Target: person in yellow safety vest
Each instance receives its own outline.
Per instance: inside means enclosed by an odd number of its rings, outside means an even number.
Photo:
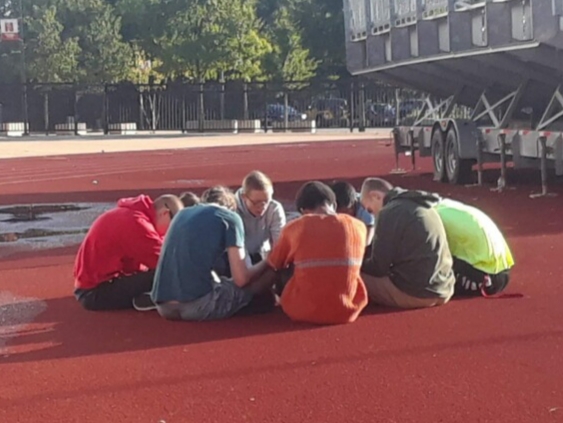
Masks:
[[[475,207],[450,199],[442,198],[435,207],[444,225],[450,250],[454,260],[453,268],[456,278],[455,295],[464,296],[478,295],[489,296],[499,293],[506,288],[510,280],[510,271],[515,263],[510,249],[504,236],[492,219],[483,212]]]

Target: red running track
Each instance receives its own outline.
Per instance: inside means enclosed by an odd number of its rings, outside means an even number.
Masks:
[[[421,422],[563,422],[563,290],[561,282],[563,238],[562,197],[529,200],[528,193],[538,188],[533,180],[503,194],[493,193],[487,188],[452,187],[432,183],[426,160],[415,173],[388,178],[404,186],[435,190],[478,205],[491,214],[508,234],[517,263],[509,293],[521,293],[523,298],[457,300],[434,310],[396,312],[370,307],[355,324],[327,328],[292,323],[282,314],[197,324],[166,322],[153,313],[89,313],[82,310],[71,296],[73,254],[76,248],[29,254],[0,261],[0,305],[0,344],[8,342],[0,361],[0,422],[145,422],[149,423],[296,422]],[[150,153],[133,153],[1,161],[0,204],[55,201],[110,201],[142,191],[154,193],[204,187],[219,182],[235,186],[250,169],[259,168],[273,176],[279,197],[289,201],[303,180],[348,177],[357,185],[365,175],[387,175],[394,165],[391,150],[372,142],[336,143],[222,148]],[[12,327],[26,319],[33,322]]]

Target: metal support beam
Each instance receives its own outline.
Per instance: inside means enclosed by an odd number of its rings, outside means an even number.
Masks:
[[[454,107],[457,99],[463,88],[461,88],[452,96],[451,96],[437,104],[433,103],[430,95],[426,97],[423,107],[420,110],[415,121],[411,127],[411,129],[416,126],[422,123],[425,119],[431,118],[435,120],[445,118],[450,114]],[[442,113],[439,111],[445,107],[445,111]]]
[[[416,158],[415,149],[416,151],[415,145],[414,134],[414,130],[411,128],[408,133],[410,149],[411,161],[412,171],[416,170]]]
[[[500,156],[501,172],[500,176],[497,181],[497,188],[493,189],[493,191],[502,192],[506,186],[506,145],[506,134],[502,133],[498,134],[498,139],[500,151]]]
[[[487,96],[487,89],[481,94],[480,99],[473,112],[471,119],[475,122],[487,115],[495,128],[499,129],[507,127],[513,114],[516,109],[521,98],[529,82],[527,81],[519,85],[518,89],[507,95],[492,105],[491,104]],[[510,103],[506,111],[503,113],[498,109],[510,100]],[[500,116],[497,115],[498,112]]]
[[[395,164],[395,168],[390,171],[390,174],[405,174],[406,172],[405,170],[399,167],[399,161],[401,150],[401,148],[399,138],[399,132],[397,128],[394,128],[391,132],[394,142]]]
[[[520,85],[516,91],[514,96],[513,96],[508,108],[501,119],[500,126],[501,129],[507,128],[512,117],[523,95],[529,84],[529,80],[527,80]]]
[[[450,99],[449,103],[446,108],[444,112],[444,117],[448,118],[451,113],[452,113],[455,106],[464,89],[465,89],[465,86],[462,86],[459,90],[458,89]]]
[[[538,141],[540,146],[541,152],[541,161],[540,165],[541,173],[541,181],[542,189],[541,193],[535,194],[530,195],[530,198],[537,198],[549,196],[556,196],[556,193],[549,193],[547,184],[548,180],[548,171],[547,160],[548,162],[547,154],[548,150],[547,143],[547,136],[540,136]]]
[[[482,186],[483,182],[483,155],[482,148],[481,137],[476,137],[477,160],[477,184],[478,186]]]
[[[561,93],[561,85],[559,85],[553,95],[541,119],[536,128],[539,131],[545,130],[548,126],[563,117],[563,96]],[[557,108],[556,106],[559,106],[559,111],[556,113],[554,113]]]

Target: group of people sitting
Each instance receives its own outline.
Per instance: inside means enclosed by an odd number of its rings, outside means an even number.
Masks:
[[[274,199],[274,186],[263,172],[253,171],[244,178],[241,188],[234,192],[223,186],[211,187],[199,197],[190,191],[181,195],[163,195],[153,200],[146,195],[118,200],[117,207],[102,214],[92,225],[78,251],[74,269],[76,298],[86,310],[112,310],[134,308],[140,311],[156,310],[164,319],[191,321],[217,320],[235,316],[270,312],[279,306],[291,320],[320,324],[337,324],[355,321],[368,304],[407,309],[431,307],[447,304],[455,295],[491,296],[503,291],[509,283],[509,274],[514,262],[510,249],[500,230],[488,216],[477,208],[427,192],[401,189],[380,178],[366,178],[359,193],[350,183],[341,180],[330,185],[316,181],[305,183],[296,194],[295,205],[300,216],[288,221],[282,204]]]

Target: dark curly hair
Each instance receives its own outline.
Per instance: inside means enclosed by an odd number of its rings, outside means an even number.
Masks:
[[[336,198],[334,193],[328,185],[318,181],[312,181],[304,184],[299,190],[296,196],[296,207],[299,212],[303,212],[305,210],[313,210],[324,205],[331,205],[336,208]]]
[[[337,206],[337,209],[347,209],[352,208],[356,204],[357,200],[357,193],[353,185],[348,182],[344,181],[337,181],[332,184],[331,188],[335,194]]]

